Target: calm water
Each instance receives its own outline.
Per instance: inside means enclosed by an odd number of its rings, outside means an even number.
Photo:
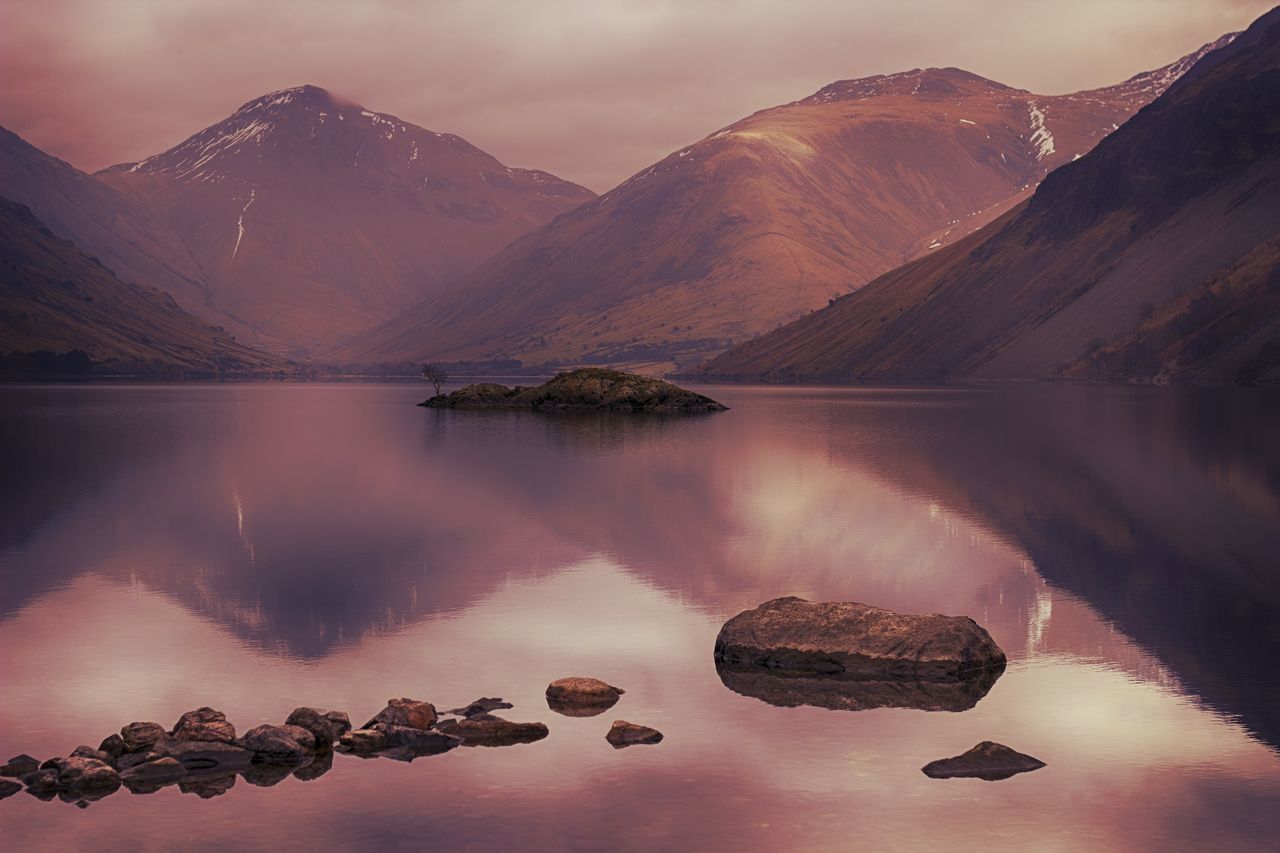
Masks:
[[[0,754],[62,755],[139,719],[171,725],[182,711],[208,703],[243,729],[281,720],[300,703],[345,710],[359,723],[393,696],[421,697],[447,709],[488,694],[516,703],[504,716],[549,724],[547,740],[508,748],[462,748],[410,764],[337,755],[327,775],[264,787],[242,779],[225,795],[205,800],[170,787],[150,796],[120,792],[83,809],[19,794],[0,803],[0,834],[9,850],[623,849],[628,850],[1268,850],[1280,832],[1280,398],[1266,393],[1065,388],[1006,391],[907,391],[711,388],[731,412],[682,420],[444,412],[414,408],[421,386],[281,385],[0,387]],[[713,637],[728,616],[782,594],[975,616],[1011,656],[1008,670],[974,708],[960,713],[779,707],[725,688],[712,665]],[[999,782],[927,779],[918,768],[990,738],[1047,761],[1046,769]],[[592,674],[628,690],[604,717],[573,719],[550,712],[541,693],[552,678]],[[615,717],[658,727],[664,743],[615,752],[602,737]]]

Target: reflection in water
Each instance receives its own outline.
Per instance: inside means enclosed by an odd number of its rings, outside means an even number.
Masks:
[[[1280,419],[1274,399],[1251,393],[1070,389],[914,392],[716,389],[733,410],[715,418],[677,421],[416,410],[417,386],[284,386],[0,388],[0,460],[18,487],[3,489],[0,551],[0,748],[52,755],[133,718],[168,718],[204,702],[249,725],[307,703],[340,708],[363,720],[390,695],[423,696],[446,708],[489,694],[547,713],[548,738],[507,750],[460,750],[409,765],[364,761],[301,786],[292,778],[268,792],[231,791],[221,812],[169,788],[151,797],[111,797],[69,824],[22,796],[0,803],[2,831],[17,844],[115,849],[144,823],[152,838],[198,836],[205,847],[396,846],[421,836],[488,849],[512,844],[590,849],[843,847],[854,832],[871,848],[929,848],[960,837],[1018,850],[1051,836],[1068,848],[1261,847],[1280,827],[1264,803],[1280,794],[1276,613],[1280,517],[1280,449],[1268,445]],[[768,704],[725,690],[708,652],[726,616],[788,593],[816,600],[860,600],[903,612],[967,613],[987,628],[1012,659],[1006,674],[963,714],[916,714],[919,696],[858,715]],[[652,749],[613,752],[603,738],[611,717],[567,718],[545,711],[545,684],[568,673],[593,674],[628,689],[614,714],[661,729],[667,739]],[[994,738],[1048,761],[1049,768],[975,794],[966,782],[931,784],[919,767]],[[740,692],[778,697],[795,686],[768,684]]]
[[[974,707],[990,690],[1004,670],[1003,666],[977,670],[955,680],[935,681],[838,675],[799,675],[759,667],[735,666],[719,662],[716,670],[723,684],[732,691],[781,707],[808,705],[835,710],[859,711],[878,708],[910,708],[919,710],[961,712]]]

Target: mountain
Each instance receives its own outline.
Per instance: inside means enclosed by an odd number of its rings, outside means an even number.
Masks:
[[[1050,174],[1031,199],[988,228],[943,251],[892,272],[828,308],[725,353],[705,366],[704,375],[803,381],[915,381],[1039,379],[1048,378],[1148,381],[1280,382],[1280,8],[1264,16],[1235,41],[1205,57],[1167,91],[1086,156]]]
[[[97,259],[86,255],[69,242],[55,236],[26,206],[0,197],[0,354],[5,354],[5,369],[22,368],[36,351],[62,354],[77,350],[86,353],[94,368],[113,372],[181,374],[257,373],[287,369],[285,361],[236,343],[224,331],[207,326],[177,306],[171,298],[155,290],[122,281]]]
[[[672,154],[616,188],[513,243],[460,282],[397,319],[319,357],[350,363],[400,362],[426,358],[447,361],[516,357],[528,364],[662,362],[690,363],[819,308],[892,268],[961,238],[1022,200],[1048,172],[1082,154],[1165,88],[1212,44],[1193,55],[1113,87],[1062,96],[1043,96],[1005,86],[957,69],[928,69],[835,83],[800,101],[761,111]]]
[[[245,104],[232,115],[155,157],[106,169],[97,178],[156,213],[180,239],[200,273],[209,305],[254,330],[260,340],[300,351],[337,340],[392,317],[457,278],[515,238],[594,196],[590,191],[541,171],[510,168],[456,135],[425,130],[390,115],[370,111],[311,85],[266,94]]]

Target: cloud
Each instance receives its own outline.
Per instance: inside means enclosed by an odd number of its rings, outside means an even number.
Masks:
[[[955,65],[1015,86],[1051,94],[1098,86],[1165,63],[1232,29],[1241,28],[1267,9],[1268,2],[1205,3],[1198,0],[1078,0],[1070,4],[1031,4],[1016,0],[914,0],[793,0],[787,3],[758,0],[595,0],[512,0],[375,0],[357,3],[322,0],[200,0],[0,0],[0,122],[44,149],[88,171],[161,151],[266,91],[309,82],[432,129],[457,133],[511,165],[542,168],[603,191],[668,153],[757,109],[803,97],[833,80],[921,67]]]

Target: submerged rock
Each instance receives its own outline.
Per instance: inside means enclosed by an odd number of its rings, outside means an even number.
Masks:
[[[1044,762],[995,742],[984,741],[961,755],[931,762],[922,768],[922,772],[931,778],[939,779],[967,777],[993,781],[1003,780],[1020,773],[1033,771],[1046,766]]]
[[[799,598],[789,597],[769,601],[726,622],[716,639],[714,653],[717,662],[728,668],[761,668],[798,675],[854,675],[922,681],[953,681],[978,670],[1005,666],[1005,654],[982,627],[969,618],[938,615],[905,615],[855,602],[812,603]]]
[[[32,756],[25,754],[21,754],[12,758],[2,766],[0,766],[0,777],[20,777],[39,769],[40,762]]]
[[[446,395],[436,395],[418,405],[437,408],[559,410],[588,410],[637,412],[692,413],[724,411],[727,407],[709,398],[662,380],[601,368],[583,368],[558,375],[540,386],[529,388],[518,386],[511,388],[495,383],[472,384]]]
[[[132,722],[121,729],[120,734],[126,750],[130,752],[134,752],[150,747],[158,741],[166,737],[168,733],[159,724],[152,722]]]
[[[513,722],[486,712],[478,712],[459,720],[447,720],[440,723],[438,727],[440,731],[456,736],[467,746],[503,746],[535,742],[548,736],[549,731],[546,725],[540,722],[522,723]]]
[[[341,736],[352,729],[349,717],[346,713],[337,711],[322,711],[308,707],[300,707],[293,710],[286,720],[286,725],[298,726],[307,730],[313,735],[317,747],[332,746]]]
[[[174,740],[185,741],[207,741],[227,743],[235,743],[236,733],[234,726],[226,720],[225,714],[208,707],[203,707],[198,709],[184,713],[175,725],[171,735]]]
[[[621,720],[616,720],[612,725],[605,738],[616,750],[633,745],[652,744],[659,743],[663,738],[663,734],[655,729]]]
[[[486,714],[496,710],[513,708],[512,704],[504,701],[500,698],[483,697],[462,708],[454,709],[447,713],[463,717],[469,717],[481,714]]]
[[[436,723],[438,718],[435,707],[430,703],[404,698],[388,700],[387,706],[365,725],[363,729],[369,729],[379,723],[426,730],[432,728]]]
[[[584,677],[571,677],[555,680],[547,687],[546,696],[550,708],[563,715],[579,717],[594,716],[602,713],[612,707],[625,691],[594,678]]]

